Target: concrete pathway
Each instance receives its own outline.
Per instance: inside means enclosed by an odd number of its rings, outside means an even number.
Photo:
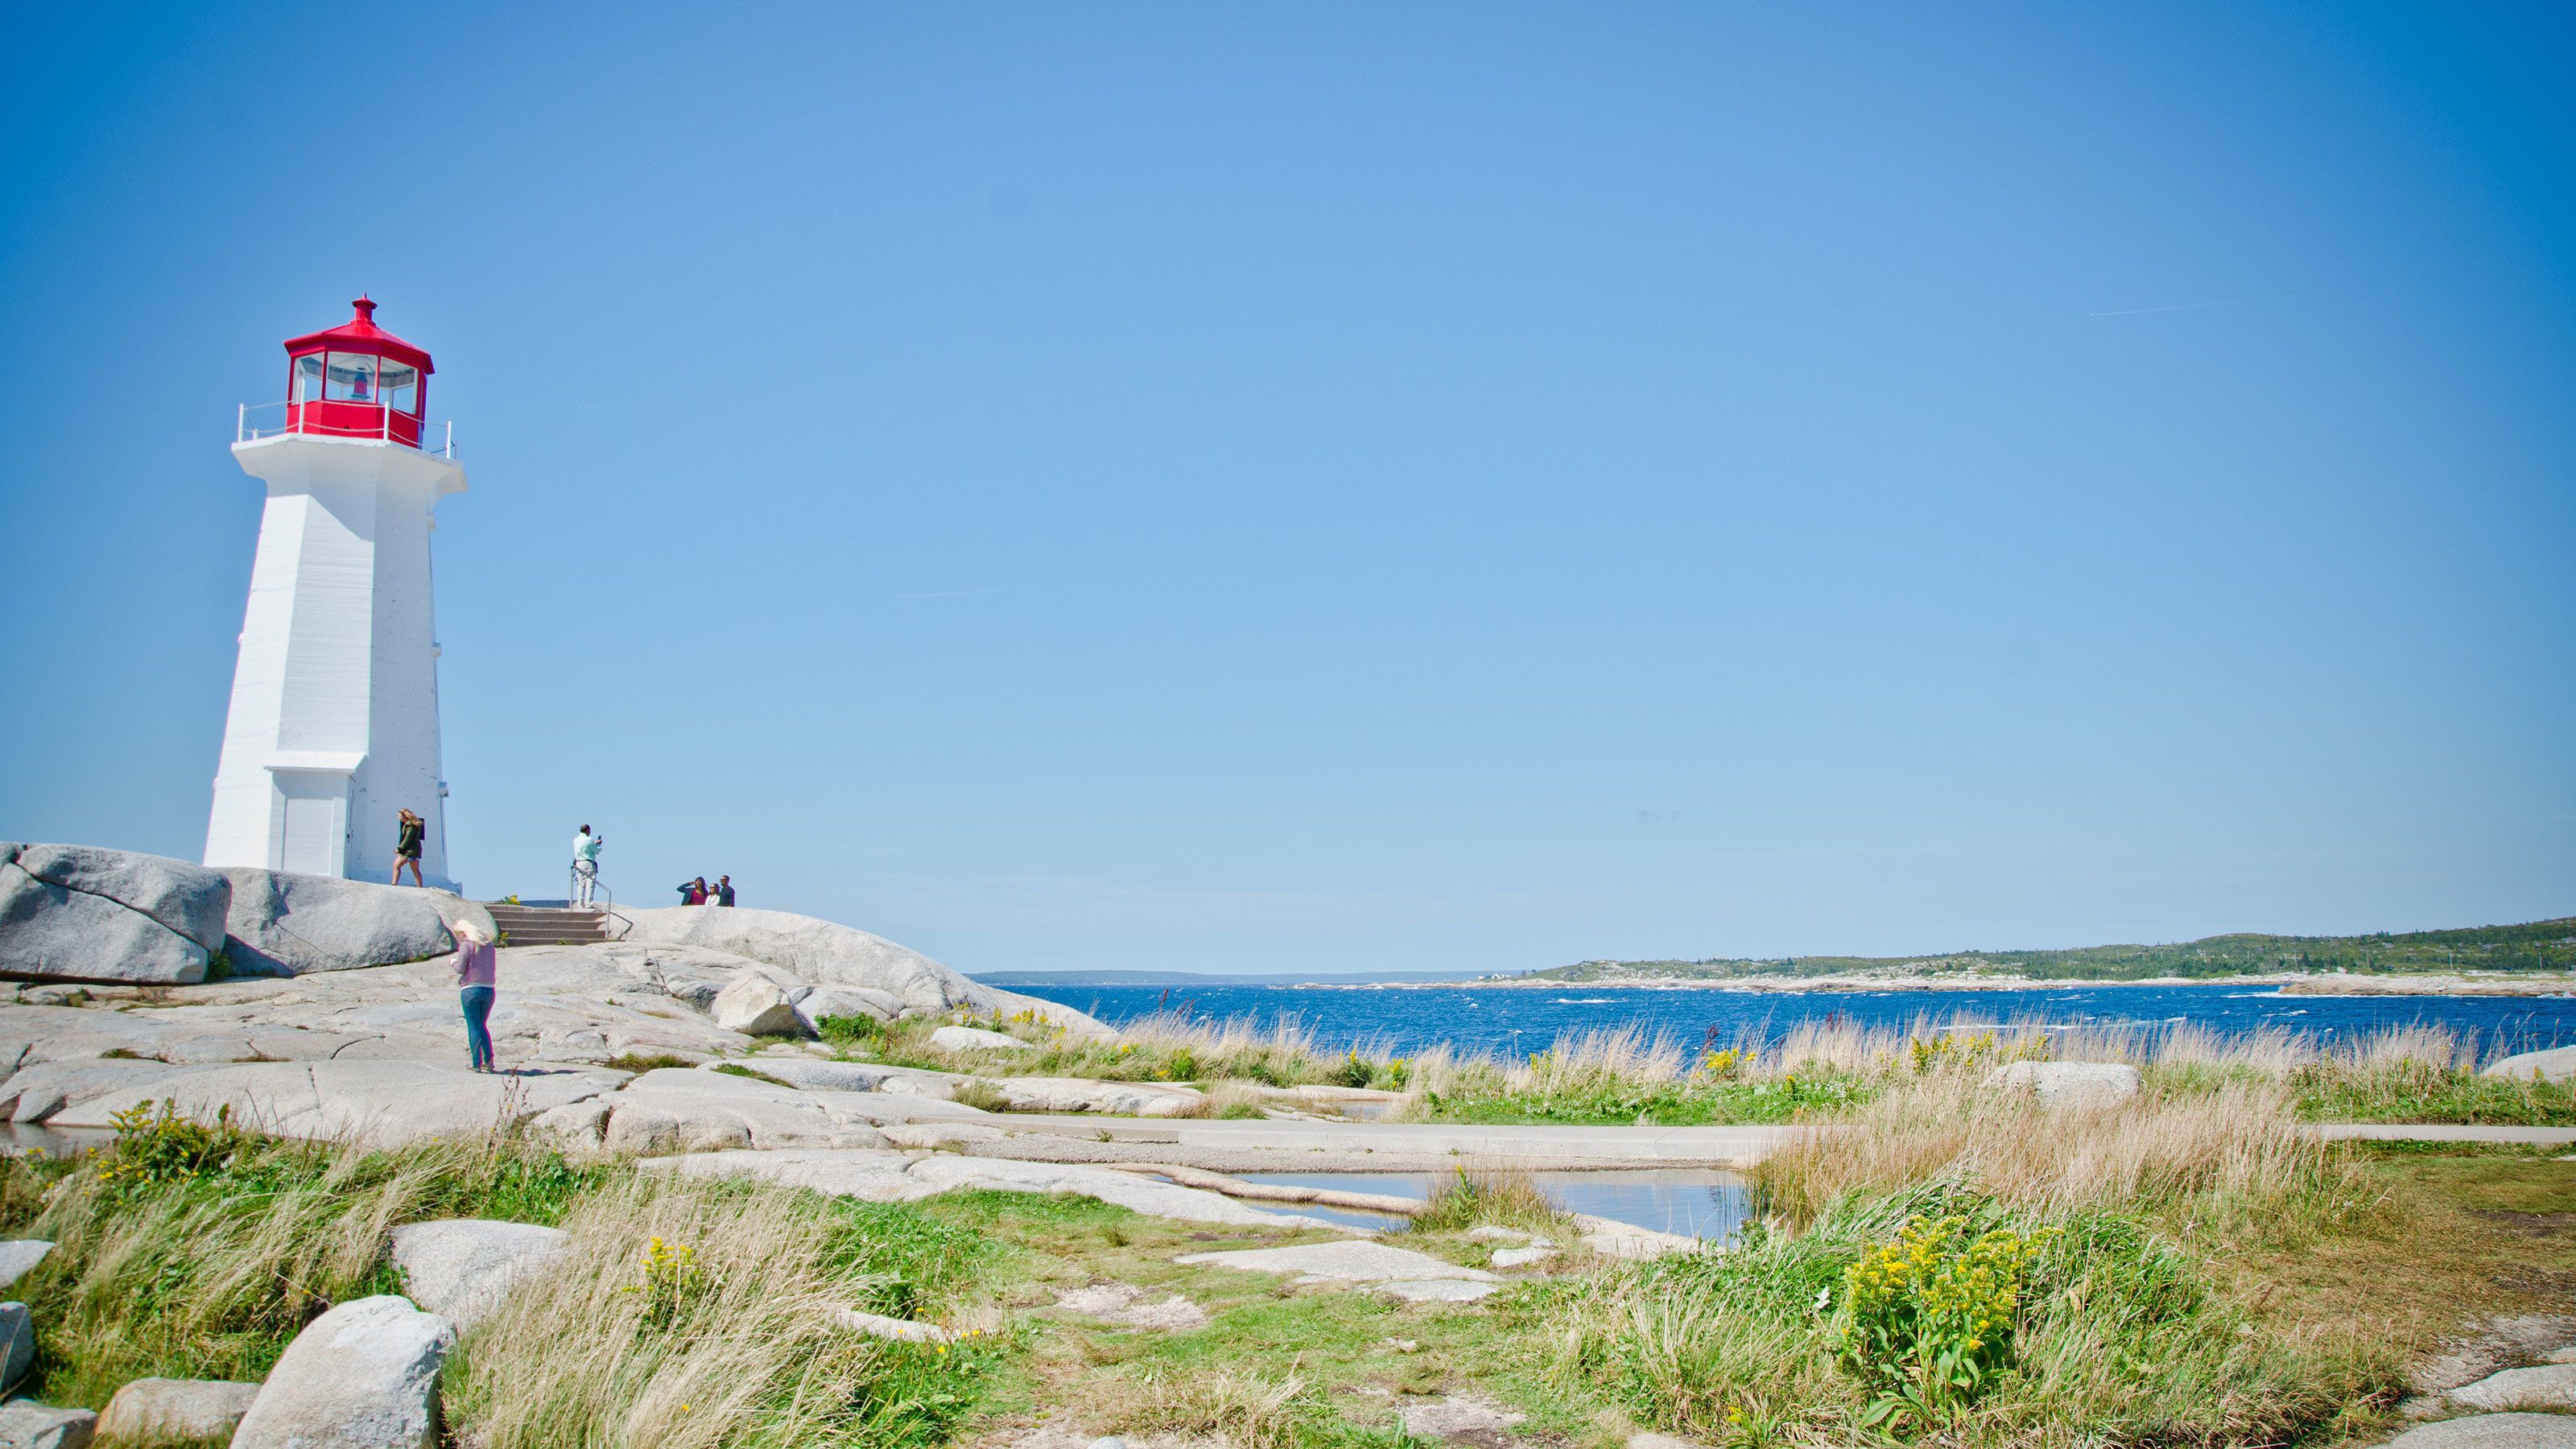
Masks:
[[[2454,1142],[2563,1147],[2576,1143],[2576,1128],[2440,1124],[2317,1124],[2308,1130],[2328,1139],[2429,1142]]]

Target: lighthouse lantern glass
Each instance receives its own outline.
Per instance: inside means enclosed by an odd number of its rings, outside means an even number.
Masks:
[[[328,354],[326,369],[326,401],[377,402],[379,360],[375,355],[333,352]]]
[[[383,361],[378,374],[377,389],[380,401],[398,412],[417,415],[418,411],[418,371],[415,367],[388,358]]]
[[[291,391],[291,400],[301,403],[321,401],[324,393],[323,380],[324,359],[322,353],[310,353],[296,358],[294,382]]]

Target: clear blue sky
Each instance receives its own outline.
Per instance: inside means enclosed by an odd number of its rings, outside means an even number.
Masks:
[[[2576,6],[2532,5],[1433,5],[10,7],[0,15],[1,836],[199,853],[262,494],[227,456],[235,405],[280,394],[282,337],[341,321],[360,288],[438,361],[432,413],[455,418],[473,490],[441,505],[438,565],[452,861],[476,893],[559,894],[570,831],[599,824],[619,900],[664,904],[683,875],[730,871],[746,899],[875,928],[967,969],[1520,969],[1600,956],[1879,952],[2486,923],[2576,912]]]

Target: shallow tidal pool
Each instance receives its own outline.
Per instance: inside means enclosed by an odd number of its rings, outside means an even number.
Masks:
[[[1534,1184],[1557,1208],[1720,1243],[1733,1241],[1750,1215],[1748,1188],[1737,1173],[1704,1169],[1642,1169],[1594,1171],[1540,1171],[1529,1174]],[[1243,1173],[1243,1181],[1425,1199],[1444,1175],[1431,1173]],[[1391,1232],[1407,1230],[1409,1218],[1312,1204],[1254,1204],[1282,1214],[1310,1216]]]

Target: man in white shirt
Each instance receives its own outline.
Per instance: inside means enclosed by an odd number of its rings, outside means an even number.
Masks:
[[[589,824],[583,824],[574,841],[572,865],[575,895],[574,906],[583,909],[591,909],[598,872],[598,856],[605,839],[594,834]]]

